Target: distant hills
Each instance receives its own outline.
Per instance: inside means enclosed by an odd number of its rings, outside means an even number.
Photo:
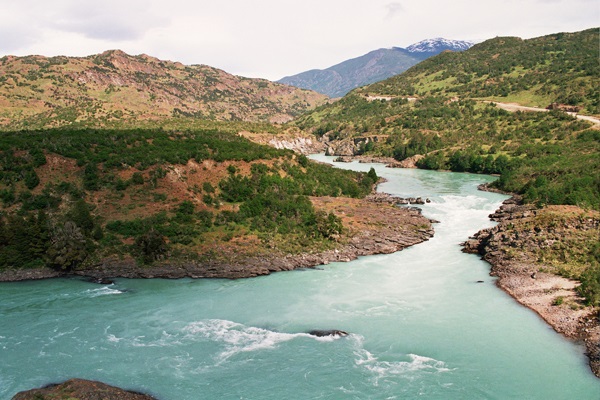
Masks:
[[[315,69],[281,79],[277,82],[322,93],[334,98],[343,96],[354,88],[380,81],[403,72],[425,59],[445,51],[465,51],[474,44],[468,41],[461,41],[436,38],[422,41],[405,48],[395,47],[388,49],[378,49],[356,58],[348,60],[323,70]]]
[[[101,54],[84,57],[7,56],[0,58],[0,126],[12,128],[34,128],[69,125],[91,121],[98,126],[113,121],[142,120],[154,120],[182,116],[207,120],[284,122],[328,100],[324,95],[260,79],[251,79],[232,75],[218,69],[204,65],[186,66],[177,62],[165,61],[146,55],[131,56],[119,50],[111,50]]]

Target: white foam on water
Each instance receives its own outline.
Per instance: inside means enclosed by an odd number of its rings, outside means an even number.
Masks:
[[[110,334],[107,336],[107,340],[110,342],[114,343],[118,343],[124,338],[119,338],[112,334]]]
[[[110,295],[120,294],[124,293],[123,291],[116,289],[110,287],[114,285],[110,285],[94,289],[89,289],[83,292],[83,294],[88,296],[92,298],[101,296]]]
[[[225,361],[232,356],[240,353],[257,351],[276,348],[280,344],[298,338],[311,338],[318,341],[325,342],[333,341],[339,339],[339,336],[316,337],[307,333],[289,333],[277,332],[262,328],[248,326],[228,320],[211,319],[190,323],[183,329],[187,334],[188,339],[191,337],[195,338],[199,337],[223,344],[225,348],[217,357],[219,362]]]
[[[428,357],[415,354],[406,354],[407,360],[389,361],[383,361],[363,347],[363,338],[356,335],[356,349],[354,353],[356,355],[355,364],[360,368],[362,368],[372,375],[371,381],[374,386],[378,386],[381,380],[392,377],[401,377],[412,381],[420,376],[421,374],[442,373],[451,371],[444,362]]]

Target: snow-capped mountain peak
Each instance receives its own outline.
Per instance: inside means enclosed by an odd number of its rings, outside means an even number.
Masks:
[[[452,40],[441,38],[435,38],[433,39],[427,39],[411,45],[405,49],[411,53],[438,53],[446,50],[459,51],[463,51],[468,49],[474,45],[474,43],[470,41]]]

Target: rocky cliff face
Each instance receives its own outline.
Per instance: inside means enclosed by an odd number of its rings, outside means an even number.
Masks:
[[[65,125],[93,120],[101,123],[124,119],[162,119],[166,117],[188,117],[217,120],[263,121],[280,123],[290,121],[294,116],[326,102],[326,96],[317,93],[259,79],[250,79],[232,75],[218,69],[203,65],[186,66],[177,62],[165,61],[146,55],[131,56],[118,49],[87,57],[48,57],[38,56],[18,57],[8,56],[0,59],[0,125],[12,125],[16,127],[40,127]]]

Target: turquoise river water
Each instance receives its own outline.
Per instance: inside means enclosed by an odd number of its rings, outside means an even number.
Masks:
[[[486,176],[414,170],[388,169],[380,165],[349,163],[336,166],[367,171],[372,165],[387,181],[379,189],[403,197],[424,196],[433,202],[422,206],[424,215],[440,221],[432,240],[394,254],[365,257],[349,263],[335,263],[317,269],[286,272],[245,280],[116,280],[115,285],[97,285],[73,278],[0,284],[0,399],[9,399],[17,392],[78,376],[152,394],[161,400],[210,399],[600,399],[600,382],[589,370],[583,348],[560,337],[533,312],[521,306],[496,287],[487,264],[476,256],[462,253],[459,244],[480,229],[493,225],[487,217],[507,197],[475,190],[478,184],[493,179]],[[313,329],[342,329],[352,334],[341,338],[319,338],[303,333]]]

